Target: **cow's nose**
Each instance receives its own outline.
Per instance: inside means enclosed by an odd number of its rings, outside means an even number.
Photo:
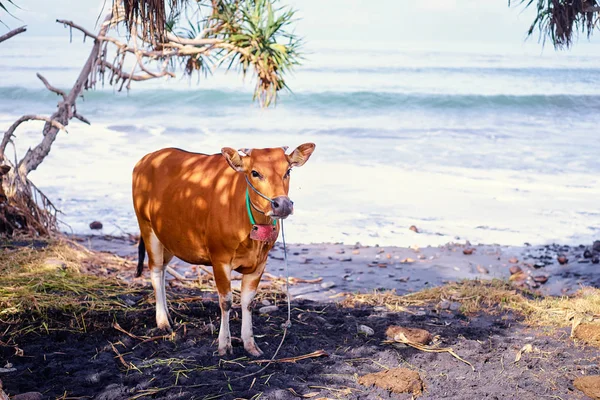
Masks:
[[[286,196],[281,196],[274,198],[272,202],[273,216],[282,218],[286,218],[288,216],[293,213],[293,202]]]

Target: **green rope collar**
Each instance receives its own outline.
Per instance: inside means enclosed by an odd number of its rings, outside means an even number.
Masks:
[[[246,205],[249,218],[252,225],[256,225],[256,222],[254,218],[251,210],[251,206],[248,188],[247,187],[246,194]],[[275,219],[273,219],[272,225],[274,226],[277,224],[277,220]]]

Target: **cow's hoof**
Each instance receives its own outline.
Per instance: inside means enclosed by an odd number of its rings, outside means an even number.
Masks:
[[[233,349],[230,343],[228,345],[221,347],[219,347],[218,352],[219,356],[224,356],[228,354],[234,355],[233,354]]]
[[[157,320],[157,330],[164,334],[165,332],[168,333],[172,333],[173,331],[171,324],[167,321],[163,321],[159,322]]]
[[[251,355],[255,357],[259,357],[259,356],[263,355],[263,351],[254,343],[250,344],[252,345],[245,345],[244,347],[247,352]]]

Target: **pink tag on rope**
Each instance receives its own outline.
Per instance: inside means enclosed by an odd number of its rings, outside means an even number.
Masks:
[[[250,235],[250,239],[261,241],[273,242],[277,241],[278,233],[275,225],[270,224],[255,224],[252,228]]]

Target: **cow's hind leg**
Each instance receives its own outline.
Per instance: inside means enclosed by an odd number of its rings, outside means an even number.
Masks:
[[[171,331],[172,322],[169,315],[166,297],[165,280],[165,275],[166,265],[173,256],[165,250],[161,242],[160,242],[151,228],[140,226],[142,235],[145,243],[149,259],[148,263],[149,265],[151,280],[155,295],[156,307],[156,317],[157,327],[164,330]]]
[[[253,334],[252,317],[251,305],[254,298],[262,275],[264,270],[264,264],[263,266],[259,266],[255,272],[251,274],[243,275],[242,279],[241,296],[242,320],[241,336],[243,341],[245,350],[253,356],[259,356],[263,354],[260,348],[256,345]]]
[[[232,306],[231,277],[231,268],[228,264],[214,263],[213,268],[219,299],[219,303],[221,311],[221,320],[218,341],[218,354],[221,356],[228,354],[233,354],[231,342],[231,337],[229,323],[230,310]]]

